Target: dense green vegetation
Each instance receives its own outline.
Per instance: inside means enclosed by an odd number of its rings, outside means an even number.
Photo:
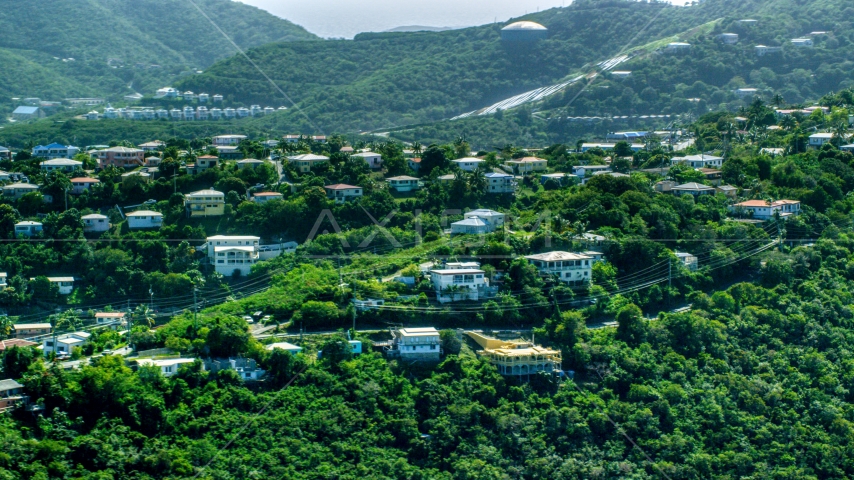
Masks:
[[[175,0],[85,0],[70,2],[48,0],[37,2],[6,2],[0,13],[0,28],[4,33],[0,39],[0,57],[4,66],[0,71],[0,96],[5,104],[9,97],[39,97],[46,100],[60,100],[67,97],[103,96],[119,97],[137,91],[148,94],[188,72],[206,68],[216,60],[235,54],[233,47],[196,9],[192,3]],[[198,0],[198,4],[242,49],[276,41],[308,40],[316,37],[295,25],[254,7],[228,0]]]

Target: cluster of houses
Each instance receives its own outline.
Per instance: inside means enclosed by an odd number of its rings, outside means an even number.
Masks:
[[[188,106],[170,109],[147,107],[136,107],[120,108],[106,107],[102,112],[92,111],[82,116],[83,119],[90,120],[115,119],[138,120],[157,120],[162,119],[178,121],[207,121],[240,119],[270,115],[278,111],[287,110],[286,106],[277,108],[269,107],[262,107],[258,105],[253,105],[248,108],[244,107],[233,108],[229,107],[225,108],[213,107],[209,109],[205,106],[201,105],[196,107]]]

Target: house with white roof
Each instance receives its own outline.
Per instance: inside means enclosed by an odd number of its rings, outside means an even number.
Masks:
[[[670,192],[675,195],[692,195],[696,197],[703,195],[714,195],[716,192],[716,188],[694,182],[689,183],[683,184],[671,187]]]
[[[444,303],[463,300],[471,300],[476,301],[483,297],[488,286],[488,281],[485,277],[484,271],[479,269],[435,269],[430,271],[431,280],[439,303]]]
[[[138,145],[138,148],[142,149],[146,153],[158,151],[161,148],[165,147],[165,143],[156,139],[155,141],[148,142]]]
[[[73,289],[73,285],[75,280],[74,277],[46,277],[50,283],[57,286],[59,290],[59,295],[68,295],[72,293]],[[33,282],[36,278],[30,278],[29,281]]]
[[[108,326],[115,330],[122,326],[127,327],[126,314],[121,312],[99,312],[95,314],[95,322],[96,326]]]
[[[43,225],[41,222],[29,221],[22,221],[15,224],[15,237],[32,237],[43,231]]]
[[[83,227],[85,233],[96,233],[108,231],[110,227],[109,220],[107,216],[100,214],[89,214],[81,217],[84,226]]]
[[[492,232],[494,228],[490,223],[478,217],[473,217],[451,223],[451,235],[465,234],[474,235],[479,235]]]
[[[112,147],[96,151],[99,167],[103,169],[109,166],[114,166],[118,168],[133,168],[141,166],[144,164],[145,151],[143,149],[122,147]]]
[[[367,164],[369,168],[374,169],[382,168],[383,162],[382,158],[380,154],[368,151],[369,152],[362,152],[351,155],[355,158],[360,158],[364,160]]]
[[[414,177],[404,175],[402,176],[391,177],[387,179],[390,188],[391,188],[398,192],[407,192],[420,189],[419,179]]]
[[[81,348],[88,343],[91,334],[82,331],[57,336],[56,341],[51,337],[42,340],[44,356],[47,357],[52,353],[58,354],[72,354],[74,350]]]
[[[691,44],[682,42],[671,42],[665,47],[664,51],[667,53],[680,53],[690,51],[691,47]]]
[[[580,286],[590,282],[592,277],[592,266],[594,263],[594,258],[586,254],[572,253],[561,251],[555,251],[534,255],[530,255],[525,257],[531,264],[537,268],[541,275],[558,277],[561,281],[573,286]]]
[[[401,328],[392,332],[393,338],[391,347],[387,352],[388,357],[399,358],[403,361],[439,361],[441,356],[441,346],[440,333],[433,327],[425,328]]]
[[[813,47],[814,44],[812,39],[810,38],[798,38],[790,40],[791,44],[797,47]]]
[[[834,136],[834,134],[829,132],[819,132],[809,136],[809,147],[814,148],[819,148],[825,144],[830,143]],[[846,139],[851,137],[847,136]]]
[[[675,157],[671,158],[671,165],[684,164],[696,169],[697,168],[720,168],[724,160],[722,157],[713,156],[711,155],[700,154],[698,155],[691,155],[680,157]]]
[[[45,172],[57,171],[61,171],[69,173],[82,168],[83,164],[82,162],[66,158],[57,158],[40,162],[40,169]]]
[[[5,198],[15,200],[19,199],[26,194],[39,191],[39,187],[36,185],[28,183],[14,183],[3,186],[3,194]]]
[[[512,175],[500,173],[487,173],[484,175],[487,184],[486,191],[488,193],[494,194],[509,193],[515,193],[516,184]]]
[[[255,168],[266,163],[265,161],[256,159],[242,159],[244,160],[237,161],[236,164],[239,170],[242,170],[246,168]]]
[[[286,342],[276,342],[278,343],[273,343],[266,346],[265,349],[269,351],[273,351],[275,349],[280,349],[288,352],[295,355],[303,350],[302,347]]]
[[[546,171],[547,169],[547,160],[534,157],[527,157],[519,159],[505,161],[504,168],[515,174],[523,174],[535,172]]]
[[[168,377],[172,376],[178,373],[180,367],[184,365],[192,364],[197,360],[192,358],[175,358],[173,359],[141,359],[136,362],[140,367],[146,366],[159,368],[162,375]]]
[[[126,214],[129,229],[152,229],[161,228],[163,223],[163,213],[147,210],[140,210]]]
[[[220,216],[224,214],[225,210],[225,193],[210,189],[206,189],[186,194],[185,197],[185,206],[188,216],[192,218],[199,217]]]
[[[610,166],[606,165],[586,165],[584,166],[577,166],[573,167],[573,175],[583,179],[587,176],[592,176],[595,172],[611,171]]]
[[[457,165],[461,170],[471,172],[475,171],[478,167],[485,163],[485,160],[480,159],[471,157],[467,157],[465,158],[457,159],[450,161]]]
[[[242,141],[247,139],[247,136],[243,135],[220,135],[212,138],[212,142],[214,146],[237,146]]]
[[[301,173],[308,173],[310,170],[318,165],[323,164],[329,161],[329,157],[321,155],[307,154],[293,156],[287,157],[289,162]]]
[[[32,151],[32,156],[45,159],[71,158],[81,152],[80,148],[68,145],[68,146],[57,143],[53,143],[46,146],[36,146]]]
[[[16,407],[17,405],[26,400],[26,396],[24,396],[24,386],[13,379],[0,380],[0,413]],[[4,344],[1,340],[0,344]]]
[[[341,203],[361,197],[363,195],[363,191],[362,187],[343,184],[335,184],[333,185],[328,185],[324,187],[327,193],[327,197],[334,200],[337,203]]]
[[[204,248],[207,254],[209,262],[213,265],[217,273],[228,277],[238,275],[245,276],[251,273],[251,267],[260,260],[259,251],[260,237],[252,236],[231,236],[220,235],[207,238]]]
[[[11,160],[12,158],[12,153],[10,149],[6,147],[0,146],[0,160]]]

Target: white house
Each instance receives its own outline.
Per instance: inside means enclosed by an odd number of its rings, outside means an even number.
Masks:
[[[573,167],[573,174],[578,177],[583,179],[585,176],[589,176],[594,174],[595,172],[610,171],[610,166],[606,165],[587,165],[585,166],[577,166]]]
[[[31,237],[36,235],[43,230],[43,224],[39,222],[31,221],[22,221],[15,224],[15,237]]]
[[[80,153],[80,148],[78,147],[68,145],[68,146],[56,143],[53,143],[46,146],[36,146],[32,151],[32,155],[35,157],[47,159],[71,158]]]
[[[352,157],[361,158],[364,160],[371,169],[377,169],[382,167],[383,162],[382,158],[380,154],[368,151],[369,152],[363,152],[352,155]]]
[[[14,199],[18,199],[28,193],[35,192],[39,191],[39,187],[36,185],[28,183],[14,183],[3,186],[3,195],[8,198]]]
[[[493,226],[493,230],[503,226],[505,223],[505,214],[503,213],[488,209],[477,209],[465,213],[463,218],[470,218],[477,217],[487,221]]]
[[[699,155],[692,155],[681,157],[675,157],[671,158],[671,165],[685,164],[693,168],[721,168],[724,158],[710,155],[701,154]]]
[[[56,338],[56,341],[51,337],[43,339],[43,348],[44,356],[46,357],[55,352],[57,354],[71,354],[74,350],[82,347],[88,342],[91,335],[86,332],[75,332],[72,333],[61,335]]]
[[[261,204],[271,201],[276,200],[283,200],[283,194],[278,192],[259,192],[254,194],[253,195],[251,201]]]
[[[809,146],[813,148],[819,148],[832,140],[834,134],[829,132],[820,132],[809,136]]]
[[[288,352],[294,355],[302,351],[302,347],[297,346],[287,342],[279,342],[277,343],[273,343],[266,346],[266,350],[272,351],[275,349],[280,349]]]
[[[237,272],[244,276],[250,274],[252,265],[259,261],[259,249],[260,237],[252,236],[227,236],[220,235],[208,237],[205,245],[208,259],[218,273],[224,276],[232,276]]]
[[[397,176],[395,177],[391,177],[386,180],[391,188],[398,192],[407,192],[420,189],[419,179],[414,177],[408,176]]]
[[[306,154],[305,154],[288,157],[288,160],[299,172],[304,173],[310,172],[311,168],[329,161],[329,157],[321,155]]]
[[[435,328],[429,327],[427,328],[403,328],[393,331],[392,350],[388,351],[390,355],[399,357],[402,361],[436,361],[440,360],[441,348],[440,334]]]
[[[83,162],[65,158],[58,158],[49,160],[40,163],[40,167],[42,171],[47,172],[55,171],[72,172],[78,169],[82,169]]]
[[[159,368],[161,372],[161,374],[168,377],[176,374],[181,366],[194,363],[196,359],[188,358],[178,358],[176,359],[145,359],[137,360],[137,364],[140,366],[151,366]]]
[[[592,267],[594,260],[592,257],[585,254],[572,253],[561,251],[555,251],[541,254],[526,256],[530,263],[538,269],[541,275],[552,276],[556,276],[562,281],[574,286],[579,286],[589,282],[592,277]]]
[[[478,217],[470,217],[460,221],[454,222],[451,225],[451,235],[465,234],[478,235],[489,233],[494,231],[494,227],[487,221]]]
[[[69,180],[72,186],[70,193],[77,195],[81,194],[88,190],[92,186],[96,184],[100,183],[100,180],[94,178],[88,177],[76,177]]]
[[[483,295],[483,291],[488,287],[488,281],[485,277],[484,271],[477,269],[435,269],[430,271],[431,280],[437,296],[437,300],[441,303],[451,302],[461,300],[472,300],[476,301]]]
[[[110,227],[110,223],[107,216],[99,214],[89,214],[81,217],[84,225],[84,232],[88,232],[95,233],[108,231]]]
[[[127,214],[128,226],[131,229],[143,229],[160,228],[163,223],[163,214],[158,212],[146,210],[141,210]]]
[[[676,251],[678,252],[674,252],[677,259],[691,271],[696,271],[698,268],[698,257],[689,253]]]
[[[693,182],[688,183],[674,186],[670,188],[670,192],[676,195],[692,195],[696,197],[703,195],[714,195],[717,190],[713,187]]]
[[[792,39],[791,42],[795,47],[812,47],[813,45],[813,40],[810,38],[795,38],[797,39]]]
[[[278,256],[282,254],[291,253],[295,253],[299,243],[291,241],[292,242],[287,242],[275,244],[260,245],[258,249],[260,260],[267,260]]]
[[[764,56],[771,53],[778,53],[782,51],[782,47],[778,46],[774,46],[756,45],[754,49],[756,56]]]
[[[95,314],[95,324],[98,326],[108,326],[115,330],[116,329],[121,326],[126,326],[126,314],[119,312],[99,312]]]
[[[665,52],[670,53],[678,53],[690,51],[691,47],[691,44],[682,42],[671,42],[665,47]]]
[[[50,283],[56,285],[59,289],[58,293],[61,295],[69,295],[73,291],[74,277],[47,277]],[[34,281],[36,278],[30,278],[29,281]]]
[[[142,149],[145,152],[155,152],[161,148],[165,147],[165,143],[156,139],[155,141],[148,142],[138,145],[138,148]]]
[[[355,186],[344,184],[335,184],[333,185],[328,185],[324,187],[327,193],[327,197],[335,200],[336,203],[341,203],[361,197],[363,195],[362,191],[363,191],[362,187]]]
[[[488,173],[484,175],[487,183],[487,188],[486,192],[495,194],[504,193],[511,193],[515,192],[516,183],[513,176],[511,175],[500,173]]]
[[[718,39],[725,44],[734,44],[738,43],[739,35],[735,33],[723,33],[718,35]]]
[[[729,207],[729,211],[735,213],[752,214],[752,218],[762,220],[772,219],[777,213],[782,217],[786,217],[800,214],[800,202],[795,200],[780,200],[772,202],[768,202],[763,200],[749,200],[743,202],[737,203]]]
[[[456,164],[461,170],[471,172],[475,171],[475,170],[486,161],[481,159],[470,157],[452,160],[452,163]]]
[[[736,95],[741,98],[747,98],[755,96],[759,94],[759,90],[756,88],[740,88],[735,90]]]
[[[220,135],[212,138],[212,142],[214,146],[236,146],[243,140],[247,139],[247,136],[243,135]]]

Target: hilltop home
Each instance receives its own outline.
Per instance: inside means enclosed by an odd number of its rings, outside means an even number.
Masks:
[[[586,176],[591,176],[597,172],[607,172],[611,171],[610,166],[606,165],[587,165],[585,166],[577,166],[573,167],[573,174],[578,177],[582,179]]]
[[[288,157],[288,161],[301,173],[307,173],[311,171],[311,169],[318,165],[329,161],[330,158],[322,155],[306,154],[294,156]]]
[[[709,155],[699,154],[701,155],[692,155],[681,157],[673,157],[671,160],[671,165],[684,164],[696,169],[699,168],[710,168],[721,167],[723,162],[723,158]]]
[[[414,177],[406,176],[399,176],[395,177],[391,177],[386,180],[391,188],[398,192],[407,192],[420,189],[419,179]]]
[[[71,158],[80,153],[80,148],[73,146],[67,146],[57,143],[53,143],[46,146],[36,146],[32,151],[32,156],[34,157],[46,159]]]
[[[72,293],[73,289],[74,281],[75,281],[74,277],[46,277],[50,283],[58,287],[58,293],[61,295],[68,295]],[[35,280],[35,278],[30,278],[29,281],[31,282]]]
[[[512,172],[516,174],[523,174],[535,172],[546,171],[547,169],[547,160],[534,157],[527,157],[519,159],[506,161],[504,165],[507,168]]]
[[[548,276],[556,276],[562,281],[574,286],[579,286],[589,282],[592,277],[592,267],[594,260],[592,257],[585,254],[572,253],[561,251],[555,251],[546,253],[534,255],[530,255],[525,257],[531,264],[537,268],[541,275]]]
[[[324,187],[327,193],[327,197],[335,200],[336,203],[342,203],[362,196],[362,187],[343,184],[335,184],[333,185],[329,185]]]
[[[244,159],[235,163],[240,171],[246,168],[255,168],[266,163],[265,161],[256,159]]]
[[[134,168],[143,166],[145,159],[145,151],[142,149],[122,147],[113,147],[105,149],[99,150],[96,153],[98,159],[99,167],[102,169],[112,166],[119,168]]]
[[[444,303],[462,300],[470,300],[477,301],[483,294],[488,285],[484,271],[479,269],[435,269],[430,271],[431,279],[439,303]]]
[[[211,155],[204,155],[197,157],[195,164],[188,165],[187,168],[189,173],[193,174],[197,174],[202,172],[210,168],[216,167],[220,162],[219,157]]]
[[[29,323],[27,324],[16,324],[12,325],[12,336],[17,339],[22,339],[45,335],[49,335],[52,331],[52,327],[50,323]]]
[[[160,149],[165,147],[165,143],[158,140],[149,142],[138,145],[138,148],[142,149],[145,152],[154,152]]]
[[[464,218],[480,218],[488,222],[492,227],[492,231],[501,227],[505,224],[505,214],[503,213],[488,209],[477,209],[464,213]]]
[[[98,326],[110,326],[114,330],[121,326],[126,326],[126,314],[121,312],[99,312],[95,314],[95,324]]]
[[[94,178],[88,177],[75,177],[70,180],[72,187],[70,193],[77,195],[84,193],[86,191],[93,185],[100,183],[100,180]]]
[[[52,353],[61,354],[72,354],[74,350],[81,348],[88,343],[91,334],[84,332],[75,332],[58,336],[55,341],[52,337],[43,339],[43,348],[44,356],[47,357]]]
[[[15,224],[15,237],[32,237],[43,231],[43,224],[39,222],[31,221],[22,221]]]
[[[359,158],[363,159],[367,164],[369,168],[374,169],[382,168],[383,162],[382,158],[380,154],[368,151],[369,152],[364,152],[353,154],[352,157]]]
[[[673,186],[669,191],[675,195],[684,195],[689,194],[697,197],[703,195],[714,195],[716,191],[714,187],[712,187],[694,182]]]
[[[96,233],[108,231],[110,227],[109,220],[107,216],[99,214],[90,214],[81,217],[83,224],[83,230],[87,233]]]
[[[237,146],[242,141],[247,139],[247,136],[243,135],[220,135],[212,138],[212,142],[214,146]]]
[[[698,268],[698,258],[690,253],[674,251],[676,258],[691,271],[696,271]]]
[[[219,158],[226,160],[239,160],[243,158],[243,154],[237,146],[216,146],[216,148]]]
[[[492,232],[494,228],[490,223],[478,217],[473,217],[451,223],[451,235],[461,234],[480,235]]]
[[[469,330],[466,334],[483,348],[476,353],[491,364],[495,365],[500,375],[523,377],[540,372],[553,373],[558,373],[562,369],[561,351],[535,345],[531,342],[517,341],[506,341],[486,336]]]
[[[516,183],[513,176],[500,173],[488,173],[484,175],[487,183],[487,193],[497,194],[504,193],[515,193]]]
[[[221,192],[211,189],[207,189],[190,193],[185,195],[185,208],[189,217],[199,217],[220,216],[224,214],[225,208],[225,194]]]
[[[261,204],[271,201],[276,200],[283,200],[283,194],[278,192],[259,192],[252,195],[251,201]]]
[[[181,366],[194,363],[197,360],[190,358],[179,358],[175,359],[143,359],[137,360],[137,365],[144,368],[145,366],[158,368],[163,376],[169,377],[175,375]]]
[[[82,162],[66,158],[59,158],[40,162],[40,169],[45,172],[60,171],[69,173],[82,168],[83,163]]]
[[[10,149],[2,146],[0,146],[0,160],[11,160],[12,158],[12,153]]]
[[[38,345],[38,343],[26,340],[11,338],[13,339],[0,340],[0,352],[4,352],[4,351],[13,347],[24,348],[30,347]]]
[[[128,226],[129,229],[148,229],[161,228],[163,221],[163,213],[147,210],[141,210],[127,214]]]
[[[245,276],[251,273],[251,267],[259,261],[259,249],[260,237],[252,236],[227,236],[220,235],[209,237],[202,249],[206,251],[209,261],[218,273],[224,276],[232,276],[236,273]]]
[[[486,161],[481,159],[470,157],[453,160],[452,159],[452,163],[456,164],[461,170],[471,172],[475,171],[475,170]]]
[[[23,394],[24,390],[24,386],[13,379],[0,380],[0,412],[14,408],[15,406],[24,401],[25,397]]]
[[[426,328],[401,328],[392,332],[393,336],[391,349],[386,352],[389,357],[397,357],[404,361],[439,361],[441,353],[441,344],[439,331],[432,327]]]
[[[768,202],[764,200],[749,200],[743,202],[737,203],[729,207],[729,212],[750,215],[755,219],[762,220],[772,219],[777,213],[781,217],[786,217],[800,214],[800,202],[795,200],[780,200],[772,202]]]
[[[809,147],[814,148],[819,148],[825,144],[830,142],[833,138],[834,134],[829,132],[820,132],[809,136]],[[851,137],[850,136],[846,136],[846,139]]]

